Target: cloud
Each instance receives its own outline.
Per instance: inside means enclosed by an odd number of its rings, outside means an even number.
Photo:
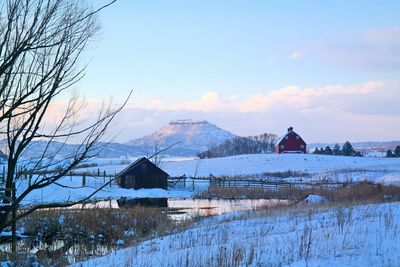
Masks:
[[[234,103],[238,102],[238,97],[233,95],[223,98],[218,93],[214,91],[210,91],[205,93],[200,99],[196,100],[177,103],[172,103],[166,99],[159,99],[153,95],[153,97],[148,95],[144,99],[142,96],[141,101],[137,101],[133,104],[127,105],[131,108],[149,109],[160,110],[169,110],[173,111],[180,110],[205,111],[219,111],[223,110],[230,109]]]
[[[375,29],[364,32],[361,36],[362,38],[368,42],[379,44],[390,45],[399,45],[400,43],[400,28],[385,28],[383,29]]]
[[[199,101],[194,101],[180,104],[172,105],[169,107],[172,109],[178,109],[197,110],[207,110],[209,111],[221,109],[224,105],[225,104],[221,99],[218,93],[216,92],[207,92],[207,93],[203,95]]]
[[[332,107],[343,107],[347,104],[351,103],[353,98],[359,98],[363,96],[375,98],[377,94],[386,95],[381,92],[387,92],[388,88],[381,82],[368,82],[349,86],[334,85],[318,88],[303,88],[296,86],[289,86],[265,93],[259,93],[248,97],[244,99],[233,95],[233,96],[224,97],[213,91],[205,93],[200,99],[196,100],[178,103],[169,103],[166,99],[162,100],[149,97],[147,103],[142,101],[140,105],[129,106],[132,108],[151,109],[162,111],[170,110],[171,111],[176,111],[180,110],[209,112],[213,111],[220,112],[228,111],[249,112],[255,112],[266,111],[284,106],[290,106],[300,110],[318,109]]]
[[[302,88],[295,86],[290,86],[265,94],[258,94],[251,97],[240,105],[240,110],[244,112],[253,112],[270,110],[279,107],[290,107],[295,108],[299,111],[312,111],[325,109],[329,109],[333,110],[338,109],[346,110],[346,107],[353,105],[354,100],[364,96],[372,101],[376,97],[375,94],[381,95],[383,91],[388,90],[386,88],[379,91],[379,89],[384,88],[384,84],[380,82],[367,82],[367,83],[349,86],[330,86],[319,88]]]
[[[395,83],[387,83],[372,81],[364,83],[344,86],[340,85],[334,85],[316,88],[289,86],[268,92],[261,92],[246,98],[235,96],[224,96],[213,91],[206,93],[197,100],[175,103],[167,99],[158,99],[146,95],[147,102],[142,98],[139,105],[133,100],[116,118],[110,133],[121,133],[116,140],[122,142],[151,133],[171,120],[180,119],[204,119],[232,132],[244,136],[267,132],[281,134],[289,126],[294,126],[308,142],[324,141],[331,142],[372,140],[383,140],[398,139],[398,123],[400,119],[400,109],[398,105],[400,101],[400,85]],[[101,104],[94,101],[89,101],[88,111],[96,111]],[[63,110],[61,104],[53,110]]]
[[[309,48],[310,51],[332,62],[347,66],[377,70],[400,70],[400,28],[385,28],[383,29],[376,29],[364,32],[358,35],[354,38],[348,38],[347,42],[329,43],[323,43]]]
[[[303,56],[302,55],[299,51],[296,51],[292,53],[290,57],[290,59],[295,60],[299,59]]]

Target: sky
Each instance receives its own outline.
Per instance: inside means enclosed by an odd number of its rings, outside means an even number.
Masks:
[[[256,1],[216,0],[180,1],[141,1],[119,0],[98,15],[102,30],[89,46],[81,61],[87,65],[86,76],[76,87],[93,107],[105,99],[112,99],[115,104],[121,103],[132,89],[133,94],[126,107],[116,119],[112,131],[120,132],[116,140],[122,142],[151,133],[172,120],[181,119],[204,119],[238,135],[245,136],[268,132],[282,135],[290,125],[308,142],[331,142],[379,140],[399,140],[400,118],[400,1]],[[90,1],[95,6],[101,5],[105,0]]]

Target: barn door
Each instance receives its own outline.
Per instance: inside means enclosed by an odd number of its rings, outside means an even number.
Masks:
[[[127,175],[126,177],[126,181],[125,182],[126,188],[135,188],[136,183],[135,182],[135,176],[131,175]]]

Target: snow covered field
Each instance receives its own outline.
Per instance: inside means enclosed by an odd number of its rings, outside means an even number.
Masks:
[[[253,154],[251,155],[242,155],[229,157],[208,159],[196,159],[190,158],[186,160],[182,158],[167,158],[162,162],[161,167],[171,176],[178,176],[185,175],[189,177],[195,176],[200,177],[207,177],[211,174],[216,176],[225,175],[233,176],[242,175],[255,175],[274,172],[283,172],[288,170],[312,174],[313,179],[344,180],[354,180],[352,181],[366,180],[385,183],[400,183],[400,158],[375,158],[334,156],[307,154]],[[95,172],[99,169],[108,173],[117,173],[129,165],[127,164],[109,165],[102,159],[102,165],[84,169],[82,171],[86,170]]]
[[[174,161],[165,162],[163,166],[170,175],[177,176],[184,174],[188,176],[193,176],[197,172],[197,176],[207,176],[211,173],[214,175],[231,175],[229,176],[259,174],[271,172],[283,172],[289,170],[308,173],[314,175],[316,179],[347,180],[349,179],[358,180],[371,180],[375,182],[400,182],[400,159],[348,157],[340,156],[333,156],[306,154],[258,154],[254,155],[243,155],[224,158],[206,159],[202,160]],[[344,172],[344,176],[339,174]]]
[[[400,266],[400,208],[398,203],[364,205],[351,207],[314,208],[283,211],[277,214],[266,211],[260,217],[248,218],[246,214],[226,215],[204,220],[198,227],[176,234],[147,241],[135,247],[123,249],[109,255],[74,265],[87,267],[96,266],[308,266]]]
[[[339,207],[334,203],[329,207],[325,206],[303,207],[296,208],[227,214],[203,220],[196,224],[194,228],[175,234],[146,241],[137,246],[120,250],[110,255],[75,265],[77,266],[242,266],[325,266],[329,264],[336,266],[400,266],[399,232],[400,228],[400,206],[396,203],[374,204],[345,207]],[[207,177],[210,173],[216,176],[223,175],[258,175],[258,178],[270,178],[266,173],[291,171],[308,173],[311,177],[296,177],[299,179],[360,181],[365,180],[384,183],[400,183],[400,159],[344,157],[307,154],[287,155],[263,154],[201,160],[197,159],[166,158],[161,167],[172,176],[202,176]],[[85,188],[79,188],[82,184],[82,178],[78,176],[68,177],[62,179],[59,183],[70,188],[54,185],[35,191],[24,200],[23,204],[42,203],[77,200],[87,196],[106,182],[109,178],[87,176]],[[142,189],[138,190],[120,188],[114,183],[97,193],[91,200],[123,197],[132,198],[155,197],[178,198],[191,197],[194,193],[187,190]],[[90,172],[94,173],[106,171],[107,174],[117,173],[129,165],[134,159],[96,159],[88,162],[92,167],[78,168],[76,172]],[[21,180],[17,187],[21,191],[27,184],[27,180]]]
[[[35,190],[31,193],[23,200],[22,205],[29,205],[32,203],[38,204],[45,203],[72,201],[76,201],[84,198],[90,195],[98,188],[105,184],[102,177],[86,177],[86,187],[80,187],[82,184],[82,177],[71,177],[66,177],[60,180],[60,184],[71,187],[71,188],[62,187],[54,184],[39,190]],[[111,187],[107,186],[95,194],[91,199],[92,201],[106,199],[118,199],[122,197],[133,198],[184,198],[191,197],[192,193],[187,191],[175,190],[151,189],[141,189],[137,190],[120,188],[114,182]],[[28,185],[28,181],[24,180],[17,185],[17,192],[22,190]]]
[[[282,155],[270,154],[261,154],[259,155],[244,155],[231,157],[199,160],[200,159],[166,158],[162,163],[161,167],[172,176],[179,176],[184,175],[188,176],[207,177],[211,174],[216,176],[223,175],[259,175],[257,179],[270,178],[262,175],[263,173],[284,172],[288,170],[309,173],[312,177],[301,177],[297,179],[310,180],[349,181],[361,181],[366,180],[381,183],[400,184],[400,158],[367,158],[330,156],[307,154],[286,154]],[[56,185],[52,185],[46,188],[34,191],[24,200],[23,204],[75,200],[85,197],[104,184],[109,178],[104,179],[100,177],[96,178],[87,176],[85,188],[67,188]],[[136,190],[119,188],[114,182],[111,187],[106,187],[95,195],[92,199],[118,198],[123,197],[131,198],[152,197],[193,197],[193,192],[178,190],[146,189]],[[97,159],[87,162],[98,166],[77,169],[76,172],[88,172],[99,173],[115,174],[127,167],[135,158],[129,159]],[[63,178],[59,183],[65,186],[78,187],[82,186],[82,178],[77,176]],[[28,180],[22,180],[16,185],[19,191],[27,186]],[[295,177],[288,179],[296,179]]]

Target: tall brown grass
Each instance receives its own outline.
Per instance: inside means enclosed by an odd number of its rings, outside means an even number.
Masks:
[[[330,201],[339,202],[354,201],[371,200],[380,201],[386,199],[392,199],[396,200],[400,199],[400,187],[391,185],[384,185],[368,183],[357,183],[339,187],[326,187],[300,188],[293,187],[283,188],[251,188],[217,187],[210,188],[206,191],[198,193],[196,197],[201,198],[217,198],[238,199],[242,198],[257,199],[285,199],[300,200],[311,194],[321,195],[326,197]]]
[[[95,256],[99,256],[120,248],[133,245],[144,240],[162,236],[180,231],[188,228],[192,221],[188,220],[177,222],[171,219],[164,208],[138,207],[126,209],[96,208],[90,209],[54,209],[37,211],[18,222],[18,227],[25,227],[25,235],[31,237],[19,245],[19,250],[26,252],[25,257],[31,256],[30,251],[33,246],[37,248],[36,256],[41,263],[63,266],[68,263],[65,258],[70,257],[74,260],[83,260]],[[2,255],[3,260],[7,260],[7,255]]]

